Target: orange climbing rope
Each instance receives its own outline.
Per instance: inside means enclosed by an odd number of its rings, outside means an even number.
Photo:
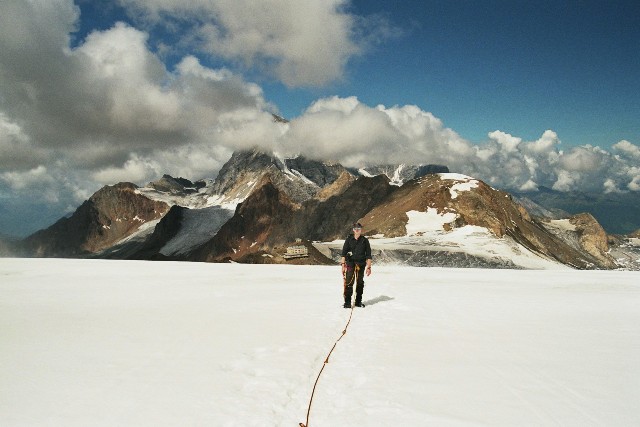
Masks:
[[[352,304],[349,318],[341,334],[335,342],[333,346],[327,355],[321,368],[318,374],[314,384],[309,402],[305,423],[299,423],[299,427],[309,427],[309,420],[311,408],[316,388],[319,381],[321,375],[325,367],[329,362],[329,358],[336,347],[339,341],[343,338],[346,333],[352,318],[355,306]],[[352,283],[356,283],[359,270],[359,265],[356,265]],[[343,279],[344,289],[346,290],[347,285],[346,280],[346,273],[343,273]]]

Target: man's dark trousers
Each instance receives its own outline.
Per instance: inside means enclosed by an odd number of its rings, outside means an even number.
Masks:
[[[353,286],[355,281],[356,289],[356,299],[355,304],[357,305],[361,304],[364,286],[364,273],[366,264],[354,263],[356,264],[347,264],[346,281],[346,286],[344,292],[344,296],[345,304],[351,304],[351,299],[353,292]]]

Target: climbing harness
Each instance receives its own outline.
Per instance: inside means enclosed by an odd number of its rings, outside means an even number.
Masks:
[[[343,297],[346,296],[346,290],[348,286],[352,286],[356,283],[357,283],[358,278],[358,274],[360,270],[360,266],[359,264],[355,264],[354,269],[354,274],[353,274],[351,282],[347,285],[346,274],[346,270],[343,274]]]
[[[341,334],[335,342],[333,346],[327,355],[321,368],[318,374],[314,384],[309,402],[305,423],[299,423],[299,427],[309,427],[309,420],[311,408],[316,388],[319,381],[321,375],[325,367],[329,362],[329,358],[336,347],[338,343],[344,336],[347,332],[347,330],[352,318],[355,306],[353,303],[352,305],[349,318]],[[360,269],[360,266],[356,264],[352,282],[348,285],[351,285],[357,281],[357,276]],[[346,270],[343,274],[344,293],[346,293],[347,284],[346,275]]]

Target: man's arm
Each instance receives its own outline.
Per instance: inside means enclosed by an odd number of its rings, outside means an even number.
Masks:
[[[341,265],[345,265],[346,259],[347,254],[349,250],[349,246],[348,243],[349,237],[347,237],[344,242],[341,254],[341,258],[340,263]]]
[[[371,249],[369,240],[367,239],[365,242],[365,252],[366,264],[366,268],[365,272],[368,277],[371,273],[371,269],[372,261]]]

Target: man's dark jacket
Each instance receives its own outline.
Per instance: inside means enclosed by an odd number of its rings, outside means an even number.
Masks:
[[[371,259],[371,247],[368,239],[362,235],[356,240],[353,234],[350,234],[345,241],[343,247],[341,256],[346,258],[347,263],[365,264],[367,259]],[[349,252],[351,252],[352,256],[349,256]]]

